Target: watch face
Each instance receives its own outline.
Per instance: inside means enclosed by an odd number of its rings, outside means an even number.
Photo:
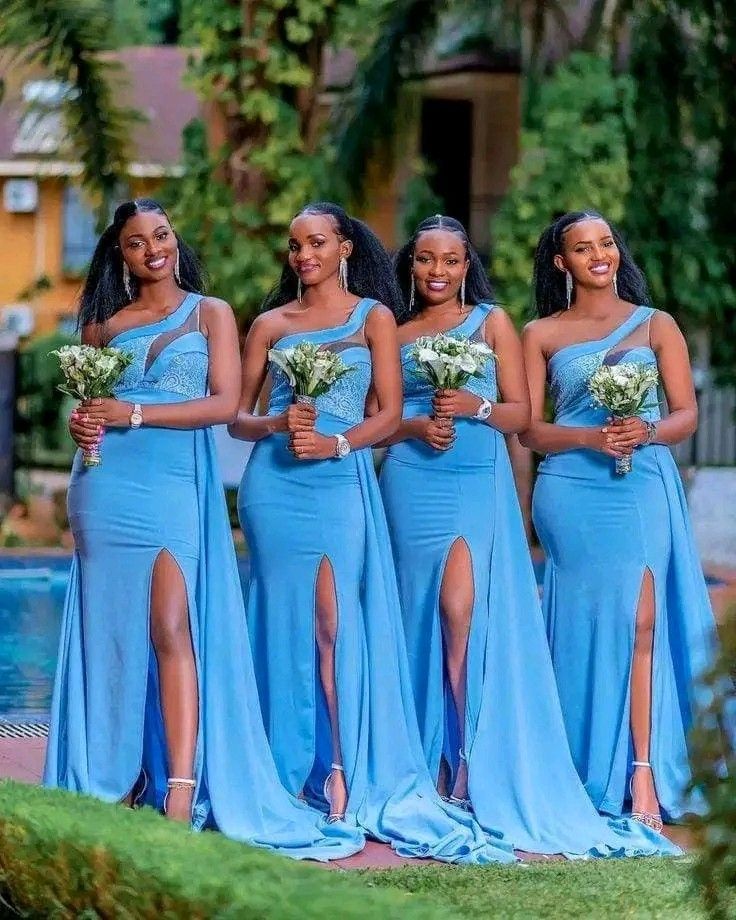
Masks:
[[[342,439],[338,441],[337,451],[338,457],[342,458],[346,456],[350,453],[350,446],[346,439]]]
[[[142,421],[142,414],[135,412],[131,414],[130,420],[131,426],[136,427],[141,425]]]
[[[479,409],[477,415],[478,418],[483,419],[487,419],[491,415],[492,409],[492,405],[488,403],[483,403]]]

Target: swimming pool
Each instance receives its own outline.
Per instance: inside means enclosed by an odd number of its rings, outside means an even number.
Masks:
[[[0,556],[0,719],[17,722],[43,721],[48,718],[57,653],[58,638],[64,597],[70,564],[70,555],[38,555],[26,556],[10,554]],[[241,581],[247,581],[249,570],[248,557],[238,557]],[[542,579],[543,563],[538,561],[535,565],[538,582]],[[709,585],[718,583],[709,579]]]

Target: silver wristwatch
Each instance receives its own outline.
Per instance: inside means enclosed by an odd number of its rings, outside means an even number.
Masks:
[[[131,428],[136,429],[140,428],[143,423],[142,405],[135,403],[133,407],[129,420]]]
[[[335,437],[336,441],[335,456],[338,459],[345,459],[351,451],[351,447],[349,441],[342,434],[336,434]]]
[[[489,400],[483,399],[478,409],[473,418],[483,421],[487,420],[491,415],[493,407],[493,403]]]
[[[657,427],[655,423],[647,420],[644,420],[647,430],[647,435],[645,440],[644,445],[649,445],[653,442],[656,437],[657,431]]]

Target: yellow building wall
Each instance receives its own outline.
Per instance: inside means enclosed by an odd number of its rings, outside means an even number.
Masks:
[[[0,251],[0,307],[21,302],[29,303],[34,308],[35,320],[34,335],[52,332],[62,318],[75,315],[77,298],[81,290],[82,278],[66,276],[63,270],[63,190],[67,179],[46,177],[39,179],[39,203],[35,214],[10,214],[0,205],[0,240],[4,241]],[[137,180],[131,183],[131,195],[140,197],[154,194],[161,180]],[[51,282],[51,288],[26,299],[19,296],[43,276],[47,276]]]

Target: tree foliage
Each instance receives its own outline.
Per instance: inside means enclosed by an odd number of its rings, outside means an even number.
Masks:
[[[184,0],[183,19],[187,41],[199,48],[191,63],[191,82],[206,105],[206,124],[192,125],[187,131],[186,180],[174,190],[173,210],[182,231],[199,249],[216,284],[218,295],[227,298],[244,317],[254,311],[278,274],[278,257],[285,249],[285,232],[294,213],[327,184],[331,154],[322,142],[322,121],[318,103],[323,53],[338,23],[338,0],[242,0],[216,0],[206,5],[194,0]],[[340,12],[344,16],[349,7],[369,10],[368,0],[342,0]]]
[[[130,129],[134,114],[118,106],[115,100],[116,65],[100,54],[111,44],[109,9],[104,0],[5,0],[0,18],[0,84],[6,80],[12,68],[40,66],[45,74],[70,89],[64,94],[62,109],[68,133],[69,155],[82,163],[82,182],[104,215],[117,187],[126,176],[129,147]]]
[[[556,216],[570,210],[593,208],[607,215],[614,223],[620,223],[624,216],[629,177],[626,125],[631,117],[632,81],[627,75],[614,75],[609,62],[596,55],[577,51],[542,85],[533,118],[534,128],[523,130],[520,161],[512,172],[511,187],[492,225],[492,272],[498,288],[501,301],[519,320],[528,314],[533,257],[540,233]]]

